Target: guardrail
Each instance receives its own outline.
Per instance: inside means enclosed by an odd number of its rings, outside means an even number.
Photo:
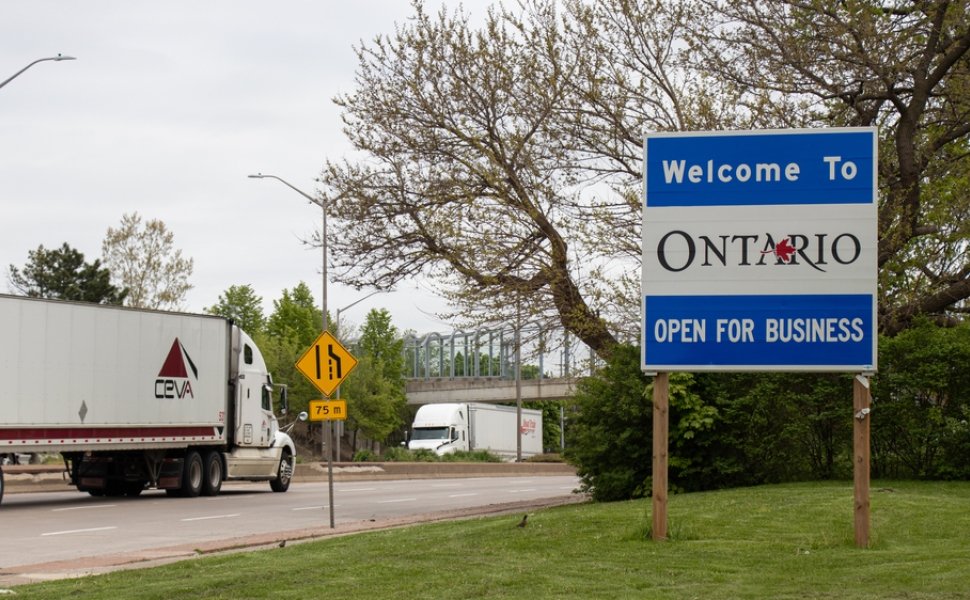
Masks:
[[[405,377],[409,379],[474,378],[514,379],[517,347],[521,365],[522,379],[570,378],[591,371],[596,363],[595,354],[584,344],[564,330],[546,328],[536,325],[527,325],[517,331],[512,326],[470,331],[455,331],[449,334],[431,332],[421,336],[409,335],[404,338],[404,350],[406,369]]]

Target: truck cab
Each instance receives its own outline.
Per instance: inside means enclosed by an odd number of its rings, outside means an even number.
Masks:
[[[427,449],[432,451],[439,455],[449,454],[458,451],[467,451],[469,447],[469,439],[467,405],[461,404],[434,404],[421,406],[416,414],[409,439],[408,447],[410,450]]]

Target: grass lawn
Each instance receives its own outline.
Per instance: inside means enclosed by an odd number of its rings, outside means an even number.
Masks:
[[[202,558],[162,567],[87,578],[15,587],[16,598],[155,598],[394,599],[545,598],[705,598],[839,598],[970,598],[970,483],[872,482],[872,547],[865,551],[853,547],[852,482],[824,482],[760,487],[671,496],[669,507],[671,541],[659,543],[648,540],[651,501],[577,505],[540,511],[532,515],[526,528],[516,528],[520,515],[421,526],[342,537],[266,551]]]

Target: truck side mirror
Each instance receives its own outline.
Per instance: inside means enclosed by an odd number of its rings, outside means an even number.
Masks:
[[[288,411],[288,389],[286,385],[281,385],[280,392],[280,412],[281,416],[285,416]]]

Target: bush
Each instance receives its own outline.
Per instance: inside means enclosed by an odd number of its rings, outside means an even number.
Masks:
[[[375,462],[379,460],[379,456],[372,451],[368,449],[360,449],[355,452],[352,458],[353,462]]]
[[[563,456],[557,453],[544,453],[525,458],[522,462],[541,463],[560,463],[565,462]]]
[[[389,462],[411,462],[412,460],[410,451],[403,447],[392,446],[384,449],[383,456],[383,460]]]
[[[442,462],[503,462],[502,458],[486,450],[478,450],[474,451],[459,451],[439,457],[436,457]]]
[[[487,451],[477,451],[467,452],[461,451],[445,455],[439,456],[429,449],[409,450],[405,448],[392,447],[385,450],[383,459],[388,462],[502,462],[501,458]]]

